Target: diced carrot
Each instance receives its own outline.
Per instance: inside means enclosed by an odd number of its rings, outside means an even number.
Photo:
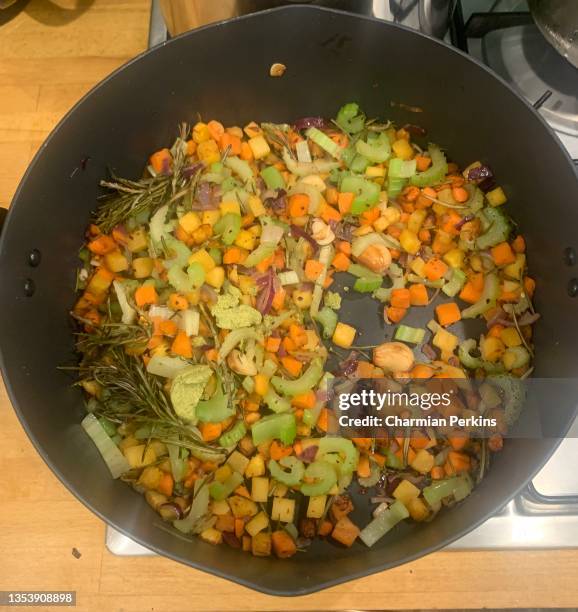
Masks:
[[[351,263],[350,259],[346,254],[342,252],[338,252],[333,259],[332,264],[335,269],[339,271],[346,271],[349,267]]]
[[[156,173],[161,173],[166,172],[169,168],[171,160],[171,155],[169,149],[164,148],[152,154],[149,161],[153,169]]]
[[[468,303],[472,304],[478,301],[481,297],[482,293],[482,289],[477,288],[474,282],[471,280],[465,283],[459,295],[460,299]]]
[[[404,189],[403,194],[404,199],[408,202],[414,202],[416,201],[420,194],[420,190],[418,187],[414,186],[409,186]]]
[[[353,201],[355,197],[355,194],[350,192],[341,192],[338,196],[338,205],[339,211],[343,214],[347,214],[351,209]]]
[[[431,243],[431,231],[428,229],[420,229],[418,233],[418,237],[421,242],[427,244]]]
[[[465,472],[469,471],[471,465],[471,461],[469,455],[460,452],[454,451],[450,451],[448,454],[448,462],[456,473]]]
[[[178,224],[175,230],[175,237],[182,242],[183,242],[187,243],[190,239],[191,238],[183,228],[179,225]]]
[[[110,236],[106,235],[101,235],[96,238],[88,243],[88,249],[93,253],[99,255],[104,255],[113,251],[117,249],[117,245],[115,241]]]
[[[406,309],[410,307],[411,303],[411,298],[409,289],[405,288],[399,288],[391,290],[391,295],[390,302],[391,306],[395,308]]]
[[[432,377],[435,371],[429,366],[424,364],[416,364],[410,372],[411,378],[422,379],[428,379]]]
[[[457,225],[462,219],[461,215],[452,210],[444,214],[442,218],[443,220],[440,226],[443,231],[450,235],[455,235],[459,234],[459,229],[457,229]]]
[[[494,324],[489,330],[487,334],[487,336],[491,337],[500,338],[501,332],[505,329],[503,325],[498,324]]]
[[[274,440],[269,448],[270,458],[278,461],[280,459],[287,456],[291,455],[293,452],[293,446],[289,445],[285,446],[279,440]]]
[[[207,423],[203,422],[198,426],[204,441],[213,441],[220,437],[222,431],[222,427],[221,423]]]
[[[246,161],[250,161],[254,158],[253,153],[251,148],[247,142],[242,142],[241,145],[241,150],[240,155],[241,159],[245,160]]]
[[[241,518],[237,518],[235,519],[234,528],[234,532],[236,537],[239,538],[243,535],[245,527],[245,523],[243,519]]]
[[[281,339],[277,337],[268,337],[265,342],[265,350],[268,352],[276,353],[279,349],[281,344]]]
[[[435,257],[428,260],[425,264],[424,269],[424,273],[427,279],[431,281],[436,281],[443,277],[449,267],[440,259]]]
[[[455,302],[447,302],[449,303],[439,304],[435,309],[436,315],[439,323],[444,327],[446,327],[460,320],[461,320],[461,313],[459,308]]]
[[[221,123],[215,120],[212,120],[207,123],[207,127],[212,138],[218,142],[225,132],[224,127]]]
[[[491,254],[493,259],[496,266],[502,266],[510,264],[516,262],[515,254],[510,246],[508,242],[503,242],[491,248]]]
[[[305,194],[298,193],[290,196],[288,203],[288,209],[290,217],[300,217],[308,214],[309,204],[309,197]]]
[[[364,451],[368,452],[371,448],[373,442],[373,438],[356,438],[358,437],[350,439],[352,440],[352,441],[360,451]]]
[[[348,256],[351,255],[351,243],[347,241],[343,240],[336,242],[336,247],[339,252],[343,253]]]
[[[171,309],[179,311],[186,310],[189,305],[187,298],[177,293],[171,293],[168,300],[168,304]]]
[[[321,431],[328,432],[330,425],[335,417],[328,408],[323,408],[320,412],[317,422],[317,426]]]
[[[240,263],[242,258],[242,252],[241,248],[234,246],[227,248],[223,255],[223,264],[231,264]]]
[[[321,208],[319,215],[321,219],[328,223],[331,221],[339,222],[342,218],[342,214],[336,209],[332,206],[326,203],[323,204]]]
[[[184,331],[179,331],[175,337],[171,346],[171,351],[175,354],[181,356],[185,358],[192,358],[192,348],[191,343],[189,338]]]
[[[212,348],[205,350],[205,356],[209,361],[216,362],[218,359],[218,353],[217,349],[213,348]]]
[[[461,451],[467,444],[469,440],[469,436],[466,434],[459,434],[461,435],[448,436],[448,441],[450,445],[454,451]]]
[[[295,343],[289,336],[285,336],[282,341],[282,344],[284,348],[287,352],[291,352],[296,350],[297,347]]]
[[[444,478],[445,476],[445,472],[443,467],[441,466],[435,466],[431,468],[430,474],[432,479],[435,480],[439,480]]]
[[[262,260],[255,266],[258,271],[263,273],[267,271],[272,265],[274,261],[275,256],[273,253],[272,255]]]
[[[358,362],[357,367],[355,372],[355,376],[359,378],[372,378],[374,373],[375,367],[372,363],[362,360]]]
[[[518,235],[512,242],[512,246],[513,250],[517,253],[524,253],[526,249],[525,241],[522,235]]]
[[[431,164],[432,162],[431,158],[429,157],[419,155],[415,157],[416,163],[416,169],[421,172],[427,170]]]
[[[338,192],[336,188],[334,187],[329,187],[325,192],[325,199],[327,203],[333,205],[337,205],[338,203]]]
[[[359,477],[366,478],[370,476],[371,472],[368,455],[360,455],[357,466],[357,473]]]
[[[386,309],[387,317],[391,322],[396,323],[402,320],[407,313],[407,309],[401,308],[391,307],[391,306]]]
[[[525,278],[524,276],[523,282],[524,290],[527,296],[531,298],[533,295],[535,291],[536,283],[534,279],[530,277],[526,276]]]
[[[513,291],[508,291],[504,289],[504,285],[502,285],[500,289],[500,293],[497,299],[502,302],[516,302],[520,299],[521,287]]]
[[[156,304],[158,300],[158,295],[154,286],[152,285],[143,285],[136,290],[134,296],[136,304],[140,307],[149,304]]]
[[[371,453],[370,456],[382,469],[385,465],[386,461],[387,458],[383,455],[379,453]]]
[[[400,226],[396,225],[389,225],[386,230],[387,234],[393,237],[394,238],[399,239],[400,235],[401,235],[402,229]]]
[[[167,472],[163,472],[159,483],[157,486],[157,490],[164,495],[168,497],[172,495],[173,491],[174,481],[173,476]]]
[[[177,324],[173,320],[167,319],[169,320],[163,320],[160,325],[163,335],[172,337],[176,335],[178,330]]]
[[[380,215],[380,211],[379,207],[375,206],[369,210],[363,212],[360,216],[360,225],[364,226],[367,225],[371,225],[378,219]]]
[[[315,406],[316,400],[316,396],[314,390],[310,390],[306,392],[306,393],[294,396],[292,399],[291,403],[294,407],[298,408],[307,409],[311,409]]]
[[[347,547],[351,547],[359,535],[360,530],[347,516],[343,516],[336,524],[331,534],[331,537],[340,543]]]
[[[297,547],[295,542],[291,536],[284,530],[280,530],[274,531],[271,535],[271,542],[273,550],[276,556],[281,559],[293,556],[297,551]]]
[[[332,277],[333,271],[328,271],[324,281],[323,283],[323,287],[324,289],[328,289],[334,281]]]
[[[279,311],[283,308],[285,299],[286,293],[285,289],[281,288],[275,293],[272,303],[272,308],[277,311]]]
[[[295,377],[299,375],[303,367],[303,363],[293,357],[289,356],[285,356],[280,359],[281,363],[285,369],[289,372],[289,374]]]
[[[317,260],[310,259],[305,262],[305,266],[304,270],[306,278],[311,281],[316,281],[325,268],[325,267],[321,262]]]
[[[327,519],[323,519],[320,523],[317,529],[317,532],[320,537],[325,537],[329,535],[332,531],[333,530],[333,526],[332,522]]]
[[[469,198],[469,194],[467,190],[460,186],[454,186],[452,189],[452,195],[454,199],[457,203],[462,203],[466,202]]]
[[[426,306],[429,302],[429,298],[426,286],[421,283],[417,283],[409,286],[410,302],[411,306]]]
[[[296,347],[298,348],[305,345],[308,341],[308,337],[306,331],[302,326],[295,323],[291,323],[289,327],[289,335],[295,344]]]
[[[186,152],[188,156],[192,156],[195,153],[197,146],[196,142],[194,140],[190,139],[191,140],[188,140],[186,144],[187,146],[187,150]]]

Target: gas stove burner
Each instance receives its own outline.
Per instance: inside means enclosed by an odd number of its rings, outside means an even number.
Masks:
[[[545,119],[549,121],[554,129],[569,135],[578,136],[578,70],[560,56],[548,43],[535,25],[525,25],[491,31],[485,35],[482,41],[482,53],[484,62],[523,94],[532,103],[541,99],[548,90],[552,92],[548,99],[543,101],[540,110]]]

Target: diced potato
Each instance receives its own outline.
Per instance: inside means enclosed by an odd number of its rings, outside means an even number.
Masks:
[[[226,514],[230,512],[230,507],[227,500],[213,501],[211,505],[211,512],[218,516]]]
[[[251,481],[251,496],[253,501],[266,503],[268,498],[269,484],[269,480],[267,477],[259,476],[254,476]]]
[[[500,333],[500,338],[506,347],[510,348],[522,345],[522,340],[517,330],[512,327],[504,328]]]
[[[238,451],[234,451],[228,458],[226,463],[230,466],[232,470],[239,473],[244,474],[245,471],[249,463],[249,459],[242,454]]]
[[[429,510],[427,505],[422,498],[418,497],[411,500],[407,506],[409,512],[412,519],[419,522],[425,520],[429,515]]]
[[[201,219],[198,213],[192,211],[183,215],[179,220],[179,224],[185,232],[190,234],[201,226]]]
[[[112,272],[116,273],[127,270],[129,268],[129,264],[127,258],[119,251],[113,251],[104,255],[104,261],[107,268]]]
[[[310,496],[307,511],[307,517],[316,519],[322,517],[326,507],[327,499],[327,495]]]
[[[265,474],[265,463],[264,458],[260,455],[256,455],[251,458],[247,467],[245,470],[245,478],[251,478],[255,476],[261,476]]]
[[[240,230],[234,242],[235,245],[239,247],[250,251],[255,248],[256,238],[250,231],[246,230]]]
[[[201,220],[203,225],[207,225],[212,226],[218,221],[221,215],[220,210],[208,210],[210,211],[205,211],[201,213]]]
[[[141,473],[137,482],[140,485],[148,489],[156,489],[160,483],[163,473],[157,466],[148,466]]]
[[[508,265],[504,267],[504,274],[508,277],[518,281],[522,279],[526,264],[526,258],[525,254],[521,253],[516,255],[515,262]]]
[[[211,272],[216,266],[215,260],[211,256],[206,249],[200,249],[191,254],[188,260],[189,264],[195,263],[199,263],[203,268],[206,274],[207,273]]]
[[[242,518],[255,516],[258,511],[258,505],[252,500],[238,495],[230,496],[227,501],[235,518]]]
[[[403,503],[407,507],[411,500],[417,498],[420,494],[420,489],[410,482],[410,481],[403,479],[396,488],[393,493],[393,497]]]
[[[156,457],[159,458],[163,456],[168,455],[168,450],[166,446],[162,441],[156,439],[152,439],[149,443],[150,448],[154,451]]]
[[[397,140],[392,143],[392,147],[393,151],[397,157],[402,159],[407,160],[411,159],[414,155],[414,151],[407,139],[402,138]]]
[[[243,535],[242,538],[242,550],[245,552],[250,552],[252,549],[252,539],[251,537],[247,535]]]
[[[144,444],[139,444],[139,445],[126,448],[123,452],[131,468],[138,468],[143,467],[155,462],[157,458],[155,452],[151,447]]]
[[[419,472],[423,474],[428,474],[434,465],[434,456],[425,449],[420,449],[416,454],[410,464],[412,468]]]
[[[385,168],[384,168],[380,166],[368,166],[365,171],[365,175],[369,178],[384,178],[385,176]]]
[[[246,530],[249,535],[254,536],[260,532],[268,527],[269,523],[269,518],[265,512],[261,511],[248,522],[245,527]]]
[[[480,350],[482,359],[493,363],[499,360],[502,356],[505,350],[504,343],[499,338],[493,337],[482,337],[480,341]]]
[[[202,122],[197,122],[193,128],[192,133],[192,138],[194,142],[198,144],[202,142],[206,141],[210,139],[210,132],[206,123]]]
[[[333,335],[332,339],[333,343],[340,347],[344,348],[348,348],[352,345],[355,338],[356,332],[355,328],[342,322],[338,322]]]
[[[148,257],[142,257],[133,259],[132,264],[133,272],[133,276],[138,279],[150,277],[154,266],[154,262],[152,258]]]
[[[273,550],[278,558],[286,558],[290,557],[297,552],[296,544],[292,537],[284,530],[274,531],[271,537],[272,539]]]
[[[248,143],[253,153],[254,158],[257,160],[267,156],[271,150],[267,142],[264,137],[259,135],[249,139]]]
[[[232,473],[232,468],[226,464],[221,466],[215,471],[214,476],[215,480],[219,482],[223,483],[230,477]]]
[[[276,520],[287,523],[293,523],[295,511],[295,501],[294,499],[279,497],[274,497],[271,513],[271,519],[275,521]]]
[[[206,164],[209,165],[220,161],[221,155],[216,141],[212,139],[209,139],[198,144],[197,150],[197,154],[198,158]]]
[[[443,259],[450,267],[455,268],[462,268],[464,263],[465,254],[463,250],[456,248],[452,249],[443,255]]]
[[[457,347],[459,343],[459,338],[455,335],[448,331],[444,329],[439,329],[434,336],[432,340],[432,344],[443,352],[452,353]]]
[[[421,246],[421,243],[417,236],[415,232],[411,231],[410,229],[404,228],[401,232],[399,237],[399,241],[403,249],[407,252],[411,254],[416,254],[419,250]]]
[[[253,555],[258,556],[269,556],[271,553],[271,548],[272,544],[271,533],[263,532],[259,533],[251,539],[251,550]]]
[[[206,283],[218,289],[223,285],[225,278],[225,272],[223,267],[219,266],[211,270],[210,272],[206,273],[205,280]]]
[[[418,209],[413,212],[410,215],[407,226],[409,230],[416,234],[418,233],[427,215],[426,209]]]
[[[496,188],[486,193],[486,198],[489,204],[494,207],[502,205],[507,202],[507,198],[502,188],[497,186]]]
[[[424,274],[425,262],[421,257],[417,257],[410,263],[410,268],[413,272],[419,276],[424,277]]]
[[[230,512],[225,514],[219,515],[217,520],[215,524],[215,528],[222,532],[234,532],[235,526],[235,518]]]
[[[336,524],[331,534],[331,537],[342,544],[348,547],[351,547],[361,531],[359,529],[347,516],[343,516]]]
[[[261,199],[257,196],[252,195],[248,199],[248,204],[250,211],[253,216],[257,218],[266,214],[267,213],[266,209],[263,204]]]
[[[312,291],[308,290],[295,289],[292,294],[292,301],[298,308],[303,310],[308,309],[311,305],[313,296]]]
[[[288,490],[288,486],[278,482],[274,481],[273,482],[271,488],[272,488],[272,492],[273,496],[278,497],[283,497],[287,494]]]
[[[144,229],[138,229],[131,233],[127,242],[127,246],[130,251],[134,253],[147,250],[148,246],[147,235]]]
[[[220,203],[219,208],[222,215],[229,213],[240,215],[241,211],[239,202],[235,200],[228,201],[224,201]]]
[[[134,436],[128,436],[119,441],[118,448],[124,453],[125,450],[133,446],[138,446],[140,443],[139,439],[138,441]]]
[[[222,543],[222,533],[214,528],[208,528],[200,533],[200,538],[206,542],[215,545]]]

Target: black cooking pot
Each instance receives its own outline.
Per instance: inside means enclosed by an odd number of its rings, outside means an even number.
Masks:
[[[98,183],[111,166],[120,176],[139,177],[147,154],[173,141],[178,121],[196,121],[197,114],[240,126],[252,119],[283,122],[309,115],[334,116],[342,103],[357,100],[369,116],[389,117],[399,124],[418,123],[428,129],[428,138],[446,148],[457,162],[490,161],[510,200],[508,207],[526,237],[531,269],[538,286],[536,305],[543,317],[535,332],[537,377],[574,377],[577,372],[577,303],[566,291],[575,271],[564,263],[563,250],[577,245],[578,183],[569,158],[540,116],[493,73],[458,51],[419,33],[372,19],[313,7],[286,7],[249,16],[189,33],[138,57],[93,90],[62,121],[39,151],[17,191],[0,243],[0,293],[3,307],[0,336],[4,377],[17,415],[40,454],[71,492],[108,523],[153,550],[190,565],[268,593],[286,595],[302,594],[397,565],[442,547],[474,528],[501,508],[544,464],[568,426],[569,416],[551,418],[552,438],[510,440],[497,456],[485,481],[461,504],[440,514],[431,524],[401,524],[370,550],[358,543],[349,550],[317,541],[308,552],[283,561],[249,557],[233,549],[180,539],[157,527],[158,518],[142,497],[121,482],[111,480],[107,468],[79,425],[84,413],[82,395],[56,367],[74,358],[68,311],[72,304],[78,247],[99,193]],[[383,340],[383,332],[363,301],[351,302],[368,340]],[[283,78],[270,78],[268,69],[273,62],[284,62],[288,68]],[[418,115],[408,112],[399,102],[425,109]],[[365,514],[358,524],[367,522],[367,502],[360,502]]]

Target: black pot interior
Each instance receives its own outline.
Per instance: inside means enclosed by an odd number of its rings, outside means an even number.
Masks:
[[[440,515],[432,524],[402,525],[369,550],[360,543],[348,550],[321,541],[306,554],[282,561],[242,557],[242,553],[226,547],[215,548],[200,541],[184,541],[157,527],[158,518],[141,497],[123,484],[112,480],[97,452],[78,425],[84,413],[80,392],[70,387],[71,379],[55,367],[73,361],[71,329],[67,313],[72,304],[77,251],[108,166],[121,176],[139,177],[148,154],[174,140],[178,122],[217,118],[224,123],[243,125],[251,120],[288,121],[310,115],[334,116],[342,102],[358,101],[368,115],[392,119],[399,124],[418,123],[428,129],[428,138],[446,148],[454,160],[464,165],[476,159],[490,162],[510,201],[508,207],[527,239],[530,266],[538,286],[536,306],[544,317],[536,329],[536,377],[572,377],[576,375],[577,302],[566,294],[566,286],[574,271],[563,264],[564,247],[578,248],[578,184],[567,155],[536,113],[486,69],[448,47],[416,33],[378,21],[310,7],[292,7],[266,12],[189,33],[135,60],[90,93],[56,129],[31,166],[15,198],[0,244],[0,289],[3,306],[0,339],[5,380],[19,416],[40,453],[70,490],[104,519],[146,545],[183,562],[275,595],[304,593],[405,562],[448,543],[498,510],[542,465],[569,423],[568,415],[558,418],[548,440],[511,440],[496,459],[487,478],[464,503]],[[365,340],[383,340],[377,315],[374,323],[365,316]],[[288,68],[283,78],[270,78],[268,69],[273,62],[284,62]],[[32,248],[41,251],[41,264],[33,269],[27,259]],[[367,522],[367,501],[359,501],[359,524]],[[34,280],[35,294],[26,298],[24,288],[26,279]],[[410,113],[396,103],[424,108],[420,114]]]

